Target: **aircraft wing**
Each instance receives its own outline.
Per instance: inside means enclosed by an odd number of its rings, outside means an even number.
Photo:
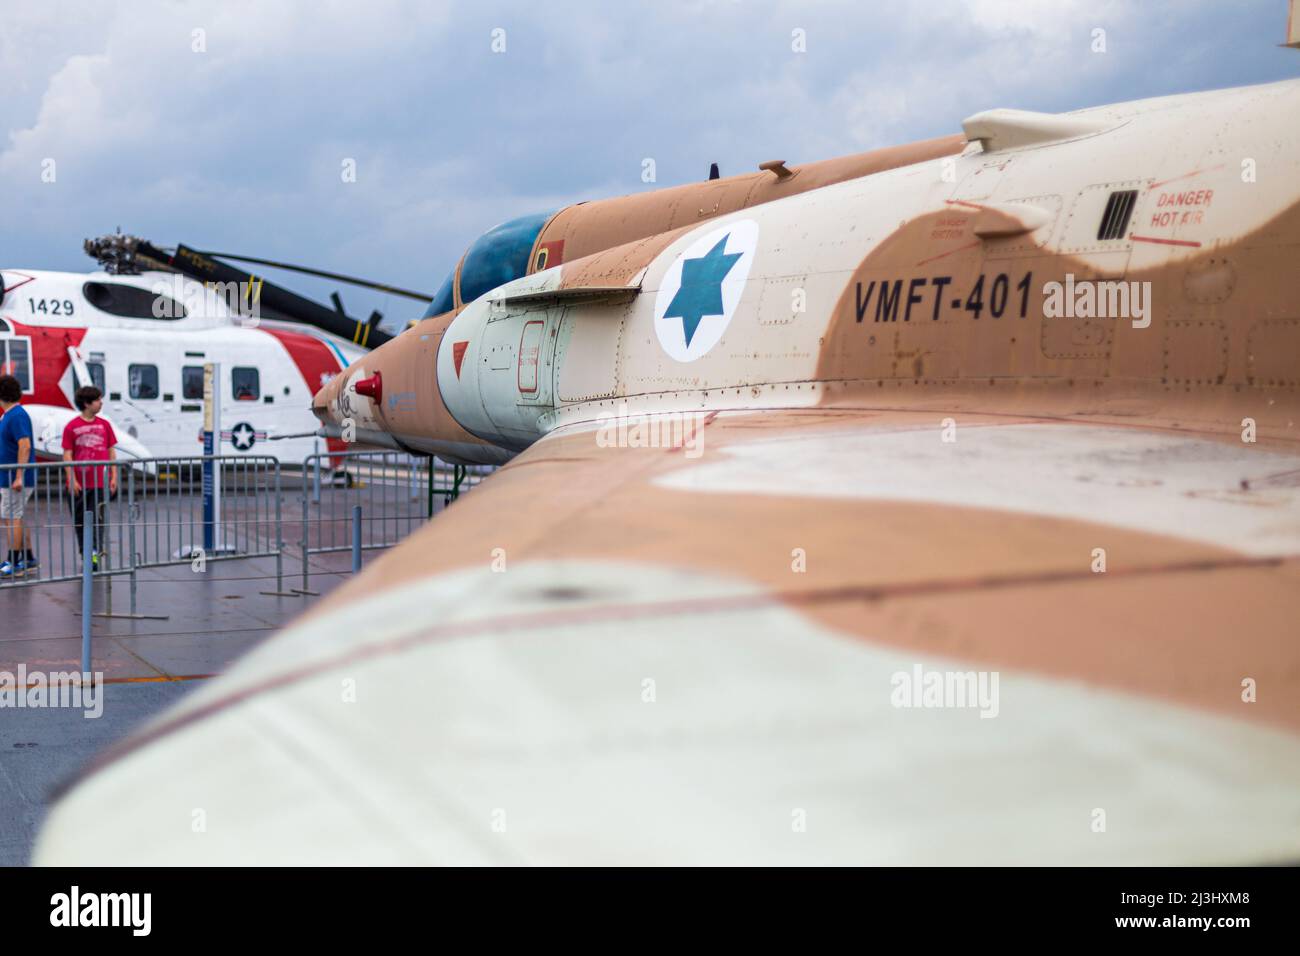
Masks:
[[[37,849],[38,863],[450,863],[1226,864],[1294,860],[1300,855],[1300,640],[1300,453],[1175,430],[985,414],[946,424],[938,413],[813,408],[693,417],[653,432],[646,422],[552,433],[279,635],[112,753],[54,807]]]

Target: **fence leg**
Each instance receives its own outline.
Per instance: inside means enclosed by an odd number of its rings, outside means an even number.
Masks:
[[[318,504],[320,503],[321,475],[321,460],[319,454],[319,441],[317,438],[316,445],[317,453],[313,458],[314,462],[313,471],[313,501]]]
[[[305,494],[302,500],[302,528],[301,549],[302,571],[302,590],[307,591],[309,582],[308,551],[309,542],[308,537],[309,507]]]
[[[362,508],[359,504],[353,507],[352,546],[352,570],[354,574],[360,571],[361,567],[362,537]]]
[[[295,591],[286,591],[284,587],[284,573],[283,562],[284,540],[282,521],[282,479],[278,462],[274,470],[275,559],[276,569],[276,587],[274,591],[261,591],[262,595],[295,597],[301,596],[301,592]]]
[[[317,594],[308,588],[309,570],[309,554],[308,550],[309,544],[309,501],[305,488],[301,499],[302,511],[302,533],[300,543],[302,586],[292,590],[302,596]]]
[[[275,469],[275,518],[276,540],[276,591],[284,593],[283,570],[283,556],[284,540],[282,524],[282,496],[280,468],[277,462]]]
[[[83,520],[82,560],[82,662],[83,683],[87,680],[91,670],[91,633],[93,600],[92,575],[93,523],[89,520]]]
[[[134,468],[126,467],[127,489],[127,504],[126,519],[129,525],[128,538],[129,556],[128,554],[129,571],[130,613],[134,616],[137,612],[137,584],[136,525],[134,518]]]
[[[106,527],[110,504],[107,489],[107,479],[106,475],[101,479],[104,483],[100,490],[102,498],[95,510],[95,527],[99,537],[103,539],[103,553],[100,561],[101,567],[105,572],[105,616],[113,616],[113,588],[114,576],[111,571],[107,550],[109,542],[109,535]]]

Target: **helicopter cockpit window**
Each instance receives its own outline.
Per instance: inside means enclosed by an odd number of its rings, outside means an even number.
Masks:
[[[496,226],[476,240],[465,256],[460,277],[460,298],[463,303],[468,303],[494,288],[526,274],[532,248],[541,230],[553,213],[548,212],[518,218]]]
[[[103,282],[84,283],[83,292],[88,302],[99,310],[115,316],[139,319],[153,319],[172,320],[185,318],[187,313],[183,304],[167,296],[158,295],[147,289],[121,283]]]

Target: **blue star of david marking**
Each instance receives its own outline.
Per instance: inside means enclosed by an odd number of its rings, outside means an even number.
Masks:
[[[681,318],[685,340],[688,349],[702,318],[707,315],[724,315],[724,309],[721,291],[721,284],[737,260],[741,258],[741,253],[727,254],[723,251],[730,234],[726,234],[703,257],[684,260],[681,284],[664,314],[663,318]]]

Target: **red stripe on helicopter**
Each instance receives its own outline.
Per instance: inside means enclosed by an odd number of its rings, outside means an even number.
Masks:
[[[87,332],[86,327],[49,327],[25,325],[12,318],[7,318],[15,338],[28,337],[31,342],[31,372],[34,394],[24,397],[24,403],[40,404],[71,409],[72,403],[59,387],[59,382],[72,364],[67,349],[79,347]]]

